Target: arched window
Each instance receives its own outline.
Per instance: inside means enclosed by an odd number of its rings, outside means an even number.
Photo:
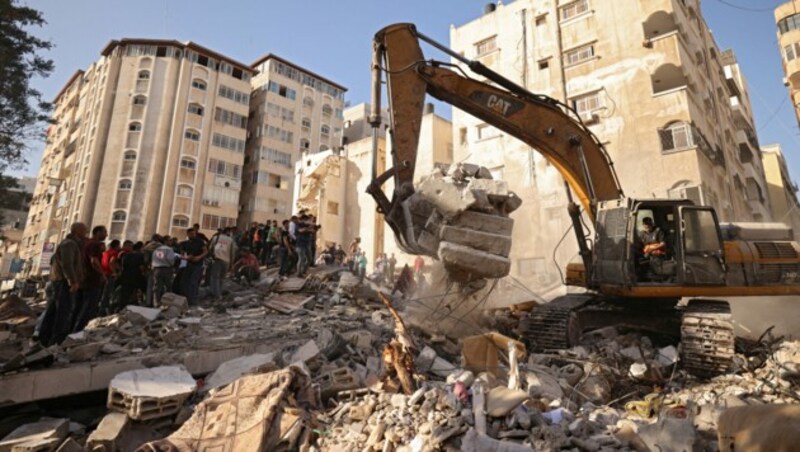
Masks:
[[[321,133],[324,135],[329,135],[330,133],[330,127],[327,125],[322,125],[321,128]]]
[[[150,78],[150,71],[144,70],[142,70],[138,72],[138,79],[141,80],[149,80]]]
[[[194,160],[187,158],[182,158],[180,162],[181,169],[182,168],[183,168],[191,170],[195,170],[196,168],[196,163]]]
[[[300,148],[304,150],[305,150],[309,149],[310,145],[310,141],[307,139],[301,139],[300,142]]]
[[[326,116],[328,116],[332,115],[333,111],[332,107],[330,105],[326,104],[322,106],[322,114]]]
[[[199,79],[194,79],[192,82],[192,87],[201,90],[205,91],[207,87],[207,84],[203,81]]]
[[[314,105],[314,102],[312,98],[308,96],[306,96],[305,98],[304,96],[303,102],[304,106],[308,106],[310,107]]]
[[[200,134],[198,131],[191,129],[187,129],[185,132],[185,138],[189,140],[195,141],[199,141],[200,139]]]
[[[180,215],[177,215],[173,217],[172,222],[172,226],[177,227],[184,228],[188,228],[189,226],[189,221],[188,217]]]
[[[127,218],[126,212],[122,211],[117,211],[113,213],[112,218],[112,222],[125,222]]]
[[[302,120],[301,124],[303,128],[310,128],[312,124],[311,119],[307,117],[303,117]]]
[[[131,150],[124,152],[124,160],[127,161],[135,161],[137,157],[136,152]]]
[[[133,105],[138,105],[142,106],[146,105],[147,101],[147,97],[142,95],[138,95],[133,98]]]
[[[678,88],[683,86],[687,86],[688,81],[681,68],[671,63],[667,63],[658,67],[651,77],[653,93],[656,94]]]
[[[664,11],[657,11],[650,15],[643,24],[644,34],[645,39],[653,39],[657,37],[671,32],[677,30],[677,26],[671,14]]]
[[[142,126],[141,123],[137,122],[133,122],[129,124],[129,126],[128,130],[131,132],[139,132],[142,130]]]
[[[124,191],[128,191],[132,189],[132,181],[129,179],[123,179],[119,181],[118,185],[118,189]]]
[[[177,196],[187,198],[192,198],[193,196],[193,189],[191,186],[187,185],[183,184],[185,185],[179,185],[177,191]]]
[[[687,149],[696,145],[696,139],[694,135],[694,130],[690,123],[683,122],[674,122],[669,124],[665,127],[659,130],[659,135],[662,147],[662,151],[666,152]]]
[[[189,113],[197,115],[202,116],[204,112],[204,108],[200,105],[195,103],[189,104],[188,109]]]

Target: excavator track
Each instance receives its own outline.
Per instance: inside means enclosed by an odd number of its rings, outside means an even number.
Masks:
[[[535,308],[520,324],[520,333],[527,341],[532,351],[555,350],[569,348],[577,344],[582,332],[579,318],[576,311],[587,304],[591,299],[584,296],[565,296]]]
[[[681,328],[681,361],[684,368],[694,375],[701,377],[711,377],[726,372],[730,367],[734,354],[734,336],[730,307],[727,302],[719,300],[706,300],[694,299],[689,301],[684,311]]]

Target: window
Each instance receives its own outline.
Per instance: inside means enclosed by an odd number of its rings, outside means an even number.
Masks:
[[[220,85],[218,92],[220,96],[234,101],[243,105],[249,105],[249,101],[250,97],[248,93],[245,93],[226,86],[224,85]],[[221,63],[221,67],[226,66],[231,67],[225,63]]]
[[[193,141],[199,141],[200,139],[200,133],[194,130],[186,130],[184,135],[186,139]]]
[[[549,60],[541,60],[543,61],[539,61],[538,66],[540,70],[543,70],[549,68]]]
[[[231,125],[235,127],[242,128],[246,128],[247,122],[247,117],[218,107],[215,110],[215,120],[222,123]]]
[[[307,139],[301,139],[300,142],[300,149],[302,150],[306,150],[310,148],[310,141]]]
[[[591,58],[595,55],[594,49],[594,45],[589,45],[568,51],[564,55],[564,65],[573,65],[587,60]]]
[[[207,88],[207,86],[205,82],[201,80],[196,79],[192,81],[192,87],[201,90],[205,91]]]
[[[188,107],[188,111],[189,113],[197,115],[202,116],[204,111],[203,107],[197,104],[190,104]]]
[[[189,226],[189,221],[188,217],[182,216],[175,216],[172,220],[172,225],[173,227],[184,228],[188,228]]]
[[[305,96],[303,100],[303,105],[309,107],[313,107],[314,103],[313,99],[311,97],[307,96]]]
[[[500,131],[494,127],[488,125],[484,123],[477,126],[477,132],[478,140],[481,140],[493,138],[500,136]]]
[[[800,57],[800,42],[791,44],[784,47],[784,52],[787,62],[795,59]]]
[[[468,140],[467,129],[466,127],[461,127],[459,130],[459,143],[462,145],[466,145]]]
[[[193,196],[193,189],[191,186],[187,185],[179,185],[177,191],[177,196],[179,197],[188,198],[192,198]]]
[[[270,125],[266,126],[266,136],[277,139],[282,142],[291,143],[293,142],[293,133]]]
[[[685,149],[696,145],[693,130],[690,124],[681,122],[677,122],[667,126],[666,128],[659,130],[659,134],[663,151],[669,151]]]
[[[241,179],[241,166],[228,162],[221,160],[214,159],[210,159],[209,162],[208,169],[209,173],[215,174],[219,176],[226,177],[234,179]]]
[[[142,129],[141,123],[135,122],[131,123],[130,122],[128,130],[131,132],[140,132]]]
[[[264,171],[255,171],[252,175],[252,184],[262,184],[282,190],[289,190],[289,181],[288,177],[275,174]]]
[[[599,92],[593,93],[577,97],[573,100],[573,106],[577,113],[580,114],[586,112],[592,112],[597,110],[603,107],[602,99]]]
[[[125,211],[117,211],[113,213],[112,218],[112,222],[122,222],[126,221],[127,216]]]
[[[546,24],[546,17],[544,16],[540,16],[535,19],[535,24],[538,28],[538,26],[542,26]]]
[[[207,229],[214,230],[222,228],[231,227],[236,227],[236,218],[225,217],[214,215],[207,214],[203,214],[201,222],[202,229]]]
[[[476,56],[479,57],[487,54],[497,49],[496,40],[496,35],[491,37],[474,44]]]
[[[560,19],[563,21],[579,15],[589,11],[588,0],[579,0],[564,6],[560,8]]]
[[[124,160],[127,161],[135,161],[137,157],[135,151],[126,151],[124,154]]]
[[[282,152],[272,148],[261,147],[259,153],[261,161],[263,160],[290,168],[292,167],[291,159],[291,155],[288,153]]]
[[[272,81],[268,82],[268,90],[273,92],[283,97],[293,100],[296,98],[296,91],[289,88],[285,86]]]
[[[265,110],[267,114],[271,116],[280,118],[287,121],[294,122],[294,111],[269,102],[265,103]]]
[[[800,28],[800,13],[798,14],[794,14],[783,19],[778,22],[778,27],[780,34],[784,34],[790,31]]]
[[[143,71],[139,71],[138,76],[138,80],[149,80],[150,78],[150,72],[146,70],[141,70]]]
[[[118,188],[119,190],[128,191],[132,189],[132,181],[128,179],[122,179],[118,184]]]
[[[330,214],[334,215],[338,215],[339,211],[339,203],[331,201],[328,201],[327,206],[327,213]]]
[[[180,167],[183,168],[191,170],[195,170],[196,168],[196,163],[194,160],[183,158],[185,159],[181,159],[180,163]]]
[[[717,252],[722,250],[722,245],[719,240],[718,227],[713,214],[712,210],[700,210],[688,209],[683,211],[683,223],[685,226],[684,236],[686,253],[698,253]]]
[[[310,129],[310,128],[312,124],[310,118],[304,117],[302,120],[301,124],[303,128],[305,128]]]
[[[321,134],[325,135],[329,135],[330,133],[330,127],[327,125],[322,125],[321,128]]]
[[[331,116],[333,112],[333,110],[331,106],[327,104],[324,104],[322,108],[322,115],[325,116]]]
[[[315,77],[301,71],[296,68],[274,60],[270,60],[268,71],[274,72],[301,83],[312,88],[320,91],[337,99],[343,100],[344,96],[344,91],[340,88],[334,86]],[[265,66],[258,69],[263,72],[268,69]]]
[[[146,98],[145,96],[137,95],[139,96],[135,96],[133,100],[133,105],[137,105],[142,106],[146,105]]]
[[[214,133],[212,139],[212,144],[215,146],[227,149],[236,152],[243,153],[245,149],[245,141],[224,135],[216,133]]]

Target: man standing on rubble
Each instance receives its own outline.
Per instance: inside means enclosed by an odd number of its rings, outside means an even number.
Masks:
[[[280,231],[281,236],[279,252],[280,266],[279,275],[283,278],[287,277],[292,272],[297,259],[297,255],[294,248],[294,244],[288,230],[290,224],[289,220],[284,220],[282,229]]]
[[[210,251],[213,259],[210,268],[210,287],[212,296],[217,299],[221,299],[222,295],[222,281],[229,269],[231,263],[236,256],[236,246],[234,241],[229,234],[229,228],[224,228],[221,234],[217,235],[211,242],[210,247]]]
[[[389,285],[393,284],[394,280],[395,273],[397,260],[394,253],[392,253],[390,258],[387,259],[386,273],[386,280]]]
[[[45,346],[60,344],[71,332],[71,315],[77,295],[84,277],[84,269],[82,251],[82,245],[88,232],[87,226],[83,223],[73,223],[70,229],[70,234],[58,245],[51,261],[51,278],[53,285],[54,295],[43,316],[42,323],[39,334],[39,340]]]
[[[171,290],[174,276],[174,266],[178,257],[170,245],[162,240],[158,247],[153,252],[151,262],[152,269],[150,279],[152,280],[153,306],[156,307],[160,305],[160,301],[164,293]]]
[[[105,226],[94,226],[91,237],[85,241],[82,249],[84,262],[84,278],[76,302],[73,314],[73,332],[78,332],[83,330],[90,320],[97,316],[104,285],[106,282],[101,261],[105,247],[104,242],[107,237],[107,231]]]
[[[190,305],[197,303],[198,290],[202,276],[203,268],[203,261],[208,254],[208,248],[202,239],[198,237],[194,229],[187,229],[187,240],[181,243],[179,247],[181,252],[181,256],[185,263],[181,271],[180,282],[180,289],[181,295],[185,296]]]
[[[312,247],[313,247],[314,225],[311,224],[308,216],[304,214],[300,217],[296,232],[296,241],[295,246],[298,257],[298,277],[303,278],[305,277],[313,258]]]
[[[106,283],[105,282],[100,302],[99,311],[99,315],[108,315],[110,312],[110,306],[111,298],[115,288],[116,282],[116,278],[115,261],[121,250],[121,243],[118,239],[114,239],[110,243],[108,247],[103,253],[101,264]]]

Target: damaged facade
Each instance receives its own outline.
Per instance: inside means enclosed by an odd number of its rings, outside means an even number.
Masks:
[[[518,1],[490,6],[483,16],[467,24],[451,28],[450,47],[468,58],[477,60],[534,93],[548,95],[569,104],[607,147],[626,195],[635,198],[684,198],[715,207],[722,221],[772,221],[761,158],[746,86],[732,53],[720,51],[699,11],[698,1],[669,1],[629,4],[607,0],[551,1]],[[512,253],[512,274],[534,290],[550,296],[564,290],[558,268],[576,256],[577,248],[571,239],[560,244],[554,255],[553,248],[570,224],[566,211],[566,199],[562,177],[533,149],[454,108],[453,129],[456,162],[467,158],[490,169],[496,177],[510,181],[510,186],[524,201],[514,217],[518,224],[530,226],[516,228]],[[617,23],[636,24],[620,28]]]

